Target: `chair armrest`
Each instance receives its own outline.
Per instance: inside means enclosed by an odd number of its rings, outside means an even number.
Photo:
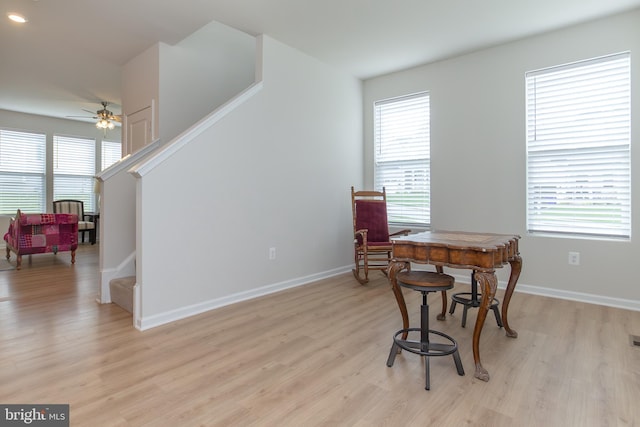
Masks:
[[[359,229],[361,230],[356,230],[354,234],[354,243],[359,244],[358,237],[360,236],[362,243],[366,245],[368,229]]]
[[[406,236],[412,231],[409,229],[404,229],[390,234],[390,237],[395,236],[403,235]]]

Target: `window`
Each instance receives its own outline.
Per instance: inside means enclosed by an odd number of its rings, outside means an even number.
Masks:
[[[630,56],[628,52],[526,73],[527,101],[527,226],[530,233],[549,233],[614,238],[629,238],[631,225],[630,176]]]
[[[405,96],[378,101],[374,105],[374,188],[379,191],[386,187],[389,223],[397,225],[429,225],[430,221],[430,108],[428,91]]]
[[[122,155],[122,146],[120,142],[108,141],[102,140],[101,161],[101,170],[104,170],[121,159]]]
[[[85,212],[92,212],[96,210],[94,188],[95,165],[96,161],[95,152],[96,140],[83,138],[54,135],[53,139],[54,147],[53,160],[54,164],[53,171],[54,176],[53,189],[53,200],[72,199],[83,201]]]
[[[23,132],[0,129],[0,213],[15,215],[18,209],[24,212],[45,212],[45,190],[46,138],[45,134]]]

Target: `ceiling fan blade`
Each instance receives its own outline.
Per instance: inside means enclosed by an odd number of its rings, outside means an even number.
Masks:
[[[122,115],[117,115],[113,113],[107,109],[109,102],[101,102],[103,108],[96,111],[92,111],[87,109],[80,109],[92,115],[90,116],[65,116],[68,118],[78,118],[98,120],[107,120],[117,122],[119,123],[122,122]]]

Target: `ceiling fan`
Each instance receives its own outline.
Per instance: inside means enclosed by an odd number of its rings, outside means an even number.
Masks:
[[[115,122],[122,122],[121,115],[117,115],[107,109],[109,103],[105,101],[102,101],[101,104],[103,108],[96,111],[94,116],[90,117],[84,116],[66,116],[72,118],[91,118],[97,120],[96,125],[97,129],[104,129],[105,131],[108,129],[114,129],[115,125]],[[89,110],[84,109],[82,110],[89,113],[94,114],[94,112]]]

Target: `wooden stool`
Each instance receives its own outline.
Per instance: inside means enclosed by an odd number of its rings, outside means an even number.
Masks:
[[[453,288],[455,280],[452,276],[440,273],[423,271],[404,271],[396,275],[398,285],[407,288],[422,292],[421,319],[420,328],[410,328],[402,329],[394,334],[392,347],[387,362],[387,366],[391,367],[397,354],[403,349],[425,357],[425,389],[430,390],[430,377],[429,358],[433,356],[441,356],[452,355],[459,375],[464,375],[464,371],[459,354],[457,342],[450,336],[441,332],[429,329],[429,307],[427,303],[427,293],[445,291]],[[420,341],[412,341],[407,339],[409,332],[420,332]],[[430,341],[430,335],[441,336],[447,343],[434,342]]]
[[[454,293],[451,298],[452,302],[449,313],[453,314],[458,303],[463,305],[463,314],[461,324],[462,327],[466,327],[467,311],[469,307],[476,308],[480,306],[482,295],[478,291],[477,282],[475,278],[475,271],[472,271],[471,276],[471,292]],[[489,306],[494,313],[498,327],[502,328],[503,326],[500,313],[498,308],[499,302],[495,297]]]

